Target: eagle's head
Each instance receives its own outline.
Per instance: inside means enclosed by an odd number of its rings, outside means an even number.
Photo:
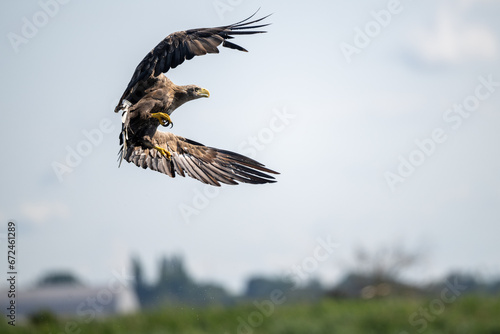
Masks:
[[[196,99],[204,97],[208,98],[210,95],[209,91],[205,89],[195,85],[188,85],[184,86],[174,86],[174,98],[171,105],[169,109],[172,111],[176,109],[185,103]]]
[[[195,85],[187,85],[189,86],[184,86],[185,90],[186,93],[189,99],[195,99],[204,97],[206,98],[210,97],[210,94],[208,90]]]

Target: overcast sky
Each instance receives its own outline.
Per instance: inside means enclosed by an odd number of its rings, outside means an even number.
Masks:
[[[102,284],[110,280],[113,271],[129,267],[129,258],[135,254],[145,263],[148,276],[152,278],[162,255],[182,254],[189,270],[199,281],[217,281],[237,292],[251,273],[279,276],[297,266],[308,269],[305,278],[317,277],[327,284],[342,278],[354,249],[361,246],[371,251],[398,244],[427,256],[411,279],[418,281],[441,277],[452,270],[470,270],[490,274],[500,273],[500,157],[498,148],[500,141],[500,2],[491,0],[363,1],[166,1],[4,1],[0,4],[1,40],[1,145],[2,149],[0,215],[2,245],[5,241],[7,221],[14,219],[18,227],[18,268],[21,286],[28,287],[49,270],[71,270],[89,284]],[[251,51],[247,54],[224,48],[219,55],[200,56],[167,73],[178,84],[196,84],[211,91],[211,98],[190,102],[172,114],[174,133],[205,144],[246,154],[281,173],[276,184],[262,186],[244,185],[212,188],[190,178],[173,178],[126,163],[118,168],[117,159],[120,116],[112,112],[135,68],[148,51],[169,33],[190,28],[226,25],[246,18],[261,6],[258,16],[273,13],[267,35],[240,36],[234,41]],[[335,243],[335,251],[318,257],[317,247],[329,242]],[[0,268],[6,268],[5,256],[1,256]]]

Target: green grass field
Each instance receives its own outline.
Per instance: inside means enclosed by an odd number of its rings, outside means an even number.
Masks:
[[[56,319],[52,317],[45,317],[41,320],[18,324],[14,327],[8,325],[5,317],[0,326],[0,333],[50,333],[55,334],[68,333],[137,334],[185,333],[194,334],[208,333],[227,334],[261,334],[321,334],[382,333],[386,334],[421,333],[449,333],[500,334],[500,298],[471,296],[464,296],[448,304],[438,299],[415,300],[411,299],[382,299],[365,301],[359,300],[326,300],[317,304],[274,305],[269,302],[261,302],[259,307],[253,304],[242,305],[232,308],[214,308],[198,309],[179,307],[120,317],[114,317],[91,321],[87,324],[81,319]]]

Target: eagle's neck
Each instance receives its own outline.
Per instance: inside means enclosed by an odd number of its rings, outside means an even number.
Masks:
[[[190,101],[196,99],[197,97],[190,94],[188,88],[190,86],[179,86],[175,85],[173,90],[174,94],[171,108],[170,108],[172,111],[176,109],[185,103]]]

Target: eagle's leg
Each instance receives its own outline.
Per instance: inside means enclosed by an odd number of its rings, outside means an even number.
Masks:
[[[159,112],[157,113],[153,113],[152,112],[151,117],[157,119],[160,123],[163,126],[173,125],[173,121],[172,123],[170,116],[166,113]]]
[[[167,158],[167,160],[171,160],[172,154],[168,151],[158,146],[154,146],[154,149],[158,150],[161,154]]]

